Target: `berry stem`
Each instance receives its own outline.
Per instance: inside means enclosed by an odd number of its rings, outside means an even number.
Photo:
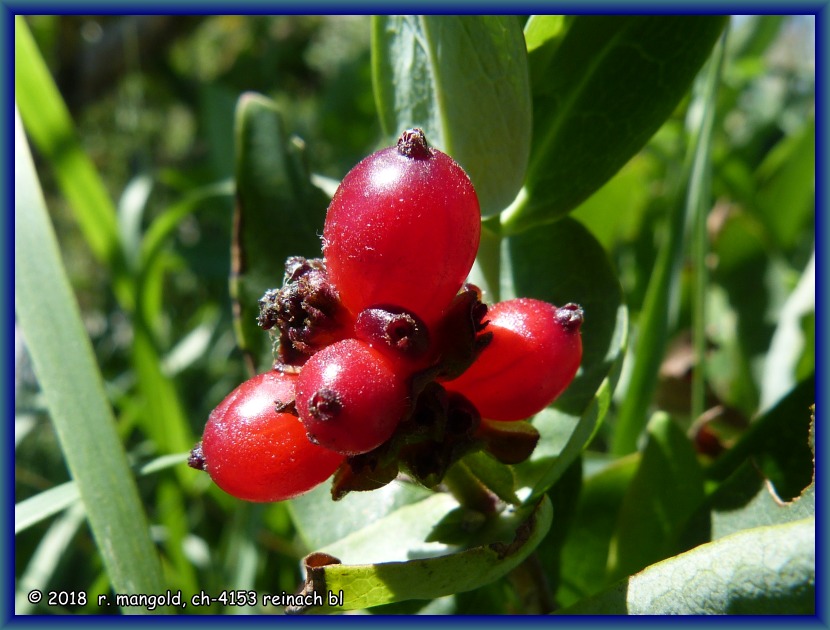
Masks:
[[[496,514],[497,510],[498,500],[469,470],[462,462],[458,462],[446,472],[442,483],[456,499],[461,506],[474,510],[486,515]]]

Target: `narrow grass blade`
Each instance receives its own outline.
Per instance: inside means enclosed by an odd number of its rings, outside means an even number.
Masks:
[[[80,499],[80,494],[77,483],[73,481],[68,481],[15,504],[15,535],[39,522],[65,509]],[[150,474],[186,462],[190,453],[178,453],[160,457],[146,464],[139,469],[139,476]]]
[[[73,481],[69,481],[49,489],[15,505],[14,530],[16,534],[54,514],[63,510],[71,505],[79,499],[80,495],[77,484]]]
[[[22,16],[16,15],[15,20],[15,95],[22,119],[33,143],[52,167],[59,186],[73,211],[80,228],[93,253],[113,274],[114,290],[122,306],[131,311],[133,298],[125,255],[121,245],[115,207],[96,169],[82,148],[69,112]]]
[[[38,545],[17,585],[17,591],[15,595],[15,615],[30,614],[37,611],[27,594],[35,590],[43,592],[47,590],[57,567],[84,520],[85,513],[81,505],[76,505],[60,518],[52,524]]]
[[[101,376],[63,265],[19,116],[16,111],[15,127],[15,304],[17,315],[69,469],[78,486],[92,531],[115,591],[123,593],[150,593],[163,591],[160,562],[150,537],[146,519],[123,447],[118,437],[112,410],[107,400]]]

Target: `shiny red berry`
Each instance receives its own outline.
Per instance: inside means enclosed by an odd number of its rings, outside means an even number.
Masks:
[[[304,427],[296,415],[278,410],[294,401],[296,376],[271,370],[243,383],[227,396],[211,413],[205,428],[199,453],[196,448],[191,459],[199,459],[198,463],[224,491],[240,499],[256,502],[272,502],[293,498],[313,488],[331,476],[344,459],[342,455],[309,442]]]
[[[330,345],[314,354],[302,368],[297,384],[296,408],[311,440],[329,449],[348,455],[364,453],[374,449],[389,439],[407,410],[409,393],[407,381],[395,362],[372,348],[364,341],[348,339]]]
[[[422,131],[415,129],[404,132],[396,146],[379,151],[364,159],[345,176],[328,209],[323,236],[323,251],[330,279],[338,290],[343,303],[355,317],[366,308],[383,305],[399,307],[415,314],[430,327],[437,321],[465,280],[474,262],[480,239],[480,211],[477,197],[469,178],[460,166],[447,155],[428,146]]]
[[[487,313],[488,325],[484,330],[493,334],[492,339],[472,366],[459,377],[444,384],[447,390],[461,393],[475,405],[483,418],[502,421],[522,420],[536,414],[555,400],[573,380],[581,361],[582,349],[580,329],[583,319],[582,308],[572,303],[559,308],[546,302],[527,298],[520,298],[495,304]]]

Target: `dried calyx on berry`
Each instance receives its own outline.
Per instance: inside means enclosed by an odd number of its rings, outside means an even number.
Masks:
[[[349,329],[349,315],[342,305],[337,290],[329,280],[324,260],[320,259],[308,259],[298,256],[287,258],[283,286],[279,289],[269,289],[259,301],[258,323],[261,328],[272,331],[277,337],[278,357],[279,362],[286,365],[301,365],[318,350],[347,336]]]
[[[447,392],[438,382],[431,381],[422,388],[410,413],[401,421],[392,437],[372,451],[347,458],[337,471],[333,479],[331,493],[334,500],[339,500],[349,492],[372,490],[382,487],[396,478],[401,471],[413,480],[427,487],[433,487],[441,481],[449,468],[465,455],[481,448],[485,443],[478,436],[481,418],[474,406],[461,395]]]
[[[481,289],[470,283],[466,283],[451,303],[436,332],[440,359],[437,372],[433,375],[440,380],[448,380],[456,377],[467,370],[491,341],[492,334],[486,330],[488,323],[487,319],[488,307],[483,303]]]
[[[357,316],[355,323],[355,335],[380,351],[396,357],[403,357],[409,359],[419,359],[427,353],[430,347],[430,337],[426,325],[418,316],[401,308],[393,306],[379,306],[366,309]]]

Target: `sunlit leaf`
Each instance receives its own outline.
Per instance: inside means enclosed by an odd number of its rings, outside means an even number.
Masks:
[[[429,491],[416,485],[395,482],[371,492],[353,492],[336,502],[332,501],[328,484],[323,484],[311,492],[295,499],[289,504],[293,519],[308,550],[315,551],[362,529],[367,525],[379,520],[403,506],[423,500],[430,495]]]
[[[515,529],[515,535],[508,539],[441,556],[422,558],[411,555],[407,561],[393,562],[384,561],[373,564],[329,564],[308,570],[307,588],[322,593],[324,605],[328,604],[326,594],[331,591],[336,595],[342,592],[344,601],[333,606],[326,606],[325,611],[361,609],[387,603],[412,599],[431,599],[474,589],[498,579],[519,564],[539,543],[548,532],[552,516],[549,502],[545,497]],[[333,545],[324,551],[351,552],[351,547]],[[429,502],[440,501],[440,495],[435,495]]]
[[[727,21],[724,16],[610,16],[586,15],[569,19],[565,32],[535,48],[531,55],[548,59],[546,64],[535,64],[531,58],[533,93],[533,140],[526,184],[527,197],[503,217],[503,224],[510,234],[555,219],[574,208],[602,185],[640,149],[672,112],[687,91]]]
[[[652,566],[596,595],[561,611],[565,614],[622,615],[712,615],[739,614],[770,615],[811,615],[815,613],[816,549],[815,516],[787,524],[749,529],[701,546]]]

